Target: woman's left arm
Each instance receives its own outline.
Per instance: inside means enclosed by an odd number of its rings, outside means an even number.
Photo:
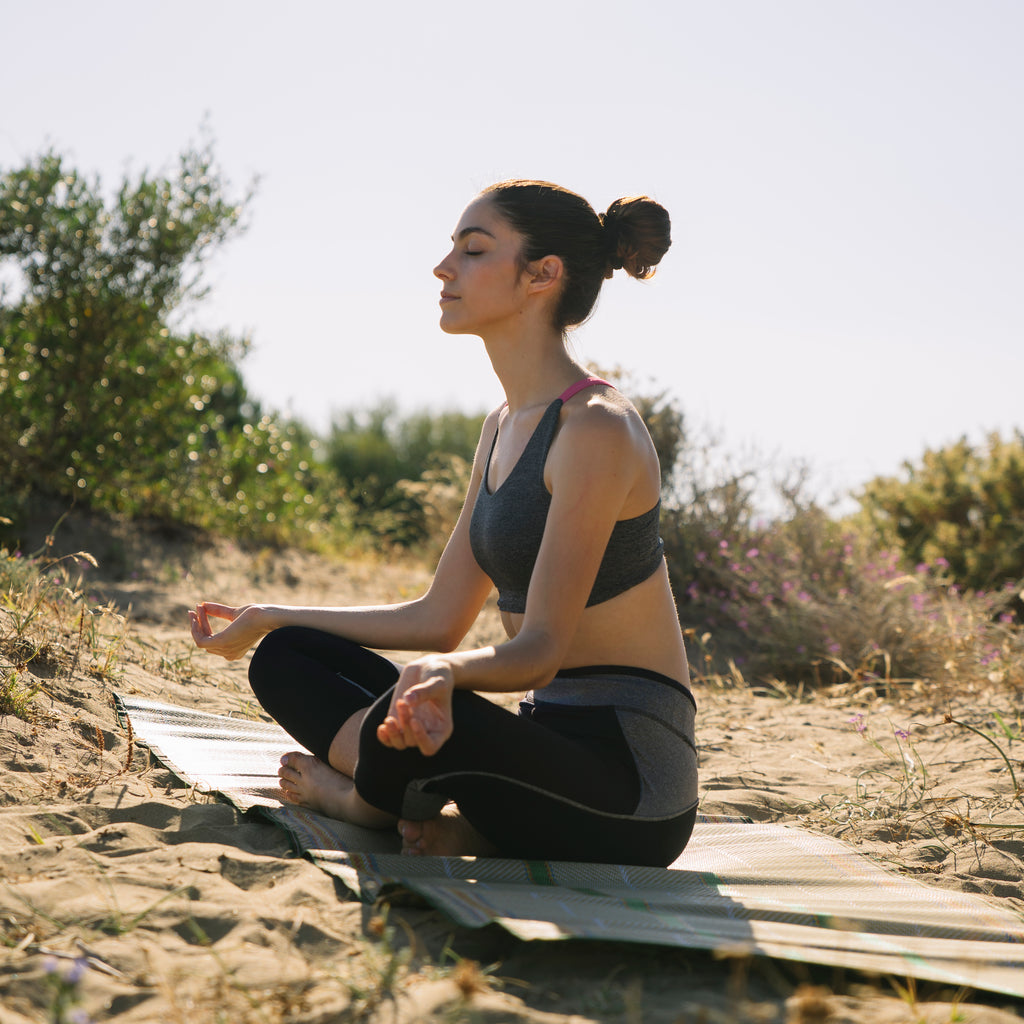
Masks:
[[[392,697],[391,714],[377,732],[381,741],[397,747],[416,746],[428,754],[435,752],[449,736],[451,691],[458,688],[496,692],[512,692],[545,687],[561,666],[578,628],[614,526],[640,476],[648,471],[648,462],[626,414],[597,403],[567,418],[547,462],[553,494],[543,538],[530,583],[523,622],[515,637],[500,645],[416,659],[404,669]]]
[[[603,403],[593,403],[567,417],[551,450],[547,466],[552,495],[543,538],[531,578],[523,620],[516,637],[498,647],[462,652],[452,657],[454,686],[479,690],[511,691],[544,687],[558,671],[575,636],[613,530],[631,493],[649,465],[627,413]]]

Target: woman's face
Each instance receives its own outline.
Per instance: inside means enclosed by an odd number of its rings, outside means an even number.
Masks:
[[[485,197],[476,200],[466,208],[454,232],[452,249],[432,272],[442,281],[440,326],[446,333],[483,335],[500,324],[520,315],[526,298],[525,275],[521,273],[519,259],[524,239],[503,218],[491,200]]]

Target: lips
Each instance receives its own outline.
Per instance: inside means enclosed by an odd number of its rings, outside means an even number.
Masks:
[[[458,296],[451,293],[446,292],[442,292],[440,296],[440,303],[443,304],[458,299]]]

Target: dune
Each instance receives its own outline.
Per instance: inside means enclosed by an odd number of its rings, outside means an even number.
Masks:
[[[22,663],[18,685],[37,688],[31,721],[8,714],[0,727],[0,1024],[79,1019],[122,1022],[316,1022],[353,1021],[626,1022],[829,1021],[858,1023],[1021,1020],[1024,1004],[1002,994],[963,991],[798,963],[608,942],[523,943],[499,928],[464,929],[412,896],[374,905],[357,902],[337,880],[294,852],[285,832],[183,784],[120,725],[112,702],[115,691],[234,717],[261,717],[246,683],[246,660],[227,665],[192,648],[185,611],[201,598],[343,604],[400,599],[419,592],[428,576],[419,566],[377,559],[343,562],[295,551],[247,551],[225,541],[197,541],[138,525],[117,530],[83,519],[61,528],[64,550],[92,550],[100,565],[85,567],[82,585],[96,613],[52,626],[48,649],[32,659],[6,645],[2,664]],[[1023,781],[1022,695],[1002,689],[940,693],[926,689],[800,691],[791,687],[730,689],[697,685],[703,811],[793,824],[843,840],[884,865],[935,886],[973,893],[1024,918],[1024,807],[1012,781]],[[490,608],[469,640],[476,644],[499,637],[498,619]],[[0,613],[0,636],[12,636],[10,613]],[[994,731],[997,711],[1010,733]]]

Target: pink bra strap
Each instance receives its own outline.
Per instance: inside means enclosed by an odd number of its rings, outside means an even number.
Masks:
[[[589,376],[576,382],[564,391],[560,397],[560,401],[564,403],[580,391],[592,386],[603,385],[613,387],[609,382],[597,377]]]

